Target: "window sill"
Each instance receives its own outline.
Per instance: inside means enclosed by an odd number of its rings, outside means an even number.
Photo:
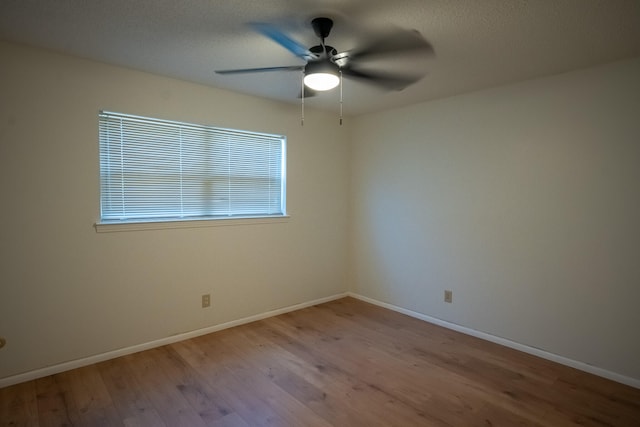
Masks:
[[[263,217],[243,217],[225,218],[186,220],[156,221],[138,222],[117,222],[95,223],[94,226],[97,233],[121,232],[126,231],[139,231],[165,229],[200,228],[223,226],[252,225],[259,224],[282,223],[289,221],[290,216],[286,215],[285,216]]]

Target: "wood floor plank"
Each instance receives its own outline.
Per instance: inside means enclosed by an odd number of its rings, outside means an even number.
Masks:
[[[253,389],[255,396],[250,397],[253,404],[263,409],[253,411],[252,423],[258,423],[266,414],[267,418],[274,417],[280,421],[271,424],[297,425],[297,417],[304,417],[306,425],[312,426],[325,427],[330,425],[327,423],[293,397],[280,388],[277,384],[260,374],[260,368],[255,365],[263,363],[262,353],[246,352],[242,346],[238,349],[229,338],[235,336],[237,331],[224,331],[220,334],[218,344],[225,347],[232,357],[222,362],[231,374],[238,382],[239,387],[234,390],[245,395],[247,389]]]
[[[156,361],[157,353],[167,350],[161,347],[132,355],[124,356],[143,392],[148,398],[167,426],[201,427],[206,425],[202,419],[195,412],[178,389],[178,385],[169,378]]]
[[[438,359],[445,364],[445,369],[463,363],[467,360],[475,358],[491,363],[504,366],[538,382],[552,384],[559,375],[552,369],[537,370],[536,365],[540,359],[534,356],[447,329],[412,318],[408,318],[402,314],[371,305],[363,307],[358,306],[359,301],[347,298],[325,307],[336,315],[351,319],[353,323],[365,325],[380,332],[383,336],[395,338],[394,345],[401,352],[411,352],[428,353],[438,358],[431,363],[437,363]]]
[[[315,330],[311,333],[317,337],[313,345],[316,352],[322,352],[335,363],[339,363],[343,368],[347,369],[357,377],[363,379],[370,387],[374,387],[419,411],[429,405],[435,392],[440,393],[443,387],[437,385],[437,379],[438,371],[422,368],[418,364],[420,360],[394,351],[390,353],[377,347],[370,339],[371,332],[361,328],[352,333],[353,325],[343,326],[332,324],[325,319],[324,329],[330,331],[330,339],[325,339],[322,331],[302,318],[294,321],[297,330],[301,328],[306,331]],[[464,404],[468,407],[481,407],[485,402],[469,394]],[[450,390],[456,393],[449,375],[445,390]],[[323,318],[321,314],[314,313],[313,319]],[[466,382],[458,381],[460,386],[467,386]],[[452,397],[452,403],[458,400]]]
[[[239,423],[238,416],[230,416],[235,413],[221,389],[217,389],[212,387],[204,380],[196,369],[185,362],[180,355],[172,346],[167,346],[164,352],[158,351],[158,364],[177,386],[181,393],[206,424],[211,426],[233,422]]]
[[[505,348],[497,345],[482,357],[463,342],[469,338],[471,343],[478,340],[472,337],[460,337],[459,342],[452,341],[447,338],[444,342],[446,347],[442,346],[440,341],[425,340],[419,335],[408,335],[402,332],[402,327],[394,327],[392,331],[388,330],[383,325],[368,333],[379,348],[384,340],[383,336],[388,336],[386,351],[397,359],[402,359],[405,366],[421,368],[411,373],[412,378],[428,372],[431,376],[424,383],[435,385],[439,395],[449,392],[453,397],[463,392],[466,396],[466,403],[471,403],[469,399],[475,397],[474,407],[482,407],[486,404],[495,408],[500,408],[511,413],[510,418],[517,414],[533,423],[538,413],[531,414],[522,409],[518,397],[523,393],[519,388],[543,387],[552,383],[553,377],[537,375],[510,365],[503,358],[487,357]],[[367,323],[362,317],[347,311],[349,320],[355,322],[348,329],[360,335],[368,335],[359,327]],[[538,410],[551,410],[551,404],[533,393],[528,395],[530,402],[537,401]],[[393,316],[406,317],[392,313],[385,313],[384,317],[387,322]],[[358,340],[358,336],[349,336],[349,342]],[[402,367],[394,366],[394,372],[398,372]],[[403,383],[411,383],[410,379],[404,378]],[[369,310],[383,310],[375,306]],[[438,383],[441,372],[445,374]],[[339,303],[330,307],[335,310]]]
[[[442,420],[454,425],[470,425],[472,420],[477,418],[476,413],[485,407],[489,402],[487,398],[488,391],[484,385],[473,381],[466,375],[451,375],[451,366],[464,366],[460,357],[453,357],[442,350],[431,349],[415,340],[413,349],[403,349],[399,346],[397,330],[389,335],[380,334],[379,329],[371,330],[361,326],[361,322],[357,321],[347,327],[348,334],[341,340],[348,343],[359,343],[370,351],[379,350],[375,362],[376,366],[386,368],[380,371],[379,379],[372,379],[372,381],[378,381],[413,407],[425,410],[432,406],[449,408],[437,417]],[[396,378],[401,388],[389,389],[388,384],[384,384],[384,378]],[[430,395],[417,399],[421,394],[420,389],[428,389]],[[509,418],[516,418],[512,413]],[[464,395],[464,400],[458,397]]]
[[[260,334],[258,330],[243,330],[248,342],[258,347],[264,356],[260,364],[262,374],[333,425],[356,425],[366,420],[367,416],[353,414],[349,409],[349,402],[343,397],[349,385],[342,383],[337,383],[331,375],[327,375],[326,369],[321,369],[287,351]],[[375,425],[374,419],[369,419],[368,424]]]
[[[640,427],[640,390],[428,323],[351,298],[345,298],[86,367],[0,389],[0,426],[119,426],[132,427],[217,426],[221,427],[304,426],[318,427],[455,426],[540,426]]]
[[[159,414],[146,395],[136,380],[134,374],[130,369],[129,365],[124,358],[119,358],[100,363],[98,367],[106,388],[121,419],[124,425],[128,427],[141,426],[149,426],[168,427],[161,418]]]
[[[216,333],[216,339],[212,340],[206,337],[200,337],[190,341],[174,344],[174,349],[194,366],[201,378],[224,399],[230,402],[230,409],[251,426],[286,425],[284,420],[273,410],[265,399],[260,388],[254,387],[251,376],[243,373],[244,367],[236,361],[237,355],[227,346],[223,344],[221,338],[226,332]]]
[[[70,418],[75,418],[77,425],[77,413],[74,402],[71,398],[59,384],[59,377],[55,375],[35,380],[39,425],[44,427],[74,425]]]
[[[315,335],[309,334],[309,330],[304,331],[299,325],[289,324],[281,319],[273,318],[261,323],[268,327],[262,331],[282,346],[302,359],[306,359],[322,373],[331,377],[341,386],[341,398],[348,402],[354,412],[363,420],[369,417],[370,421],[355,425],[441,425],[437,419],[429,419],[428,415],[407,405],[391,396],[383,387],[359,376],[363,371],[362,364],[366,356],[359,357],[361,362],[343,359],[347,355],[343,353],[338,363],[335,359],[340,353],[326,350]],[[307,339],[302,341],[297,334],[303,334]],[[330,342],[334,338],[326,338]]]
[[[36,390],[34,381],[23,383],[0,389],[0,425],[9,426],[18,426],[29,427],[38,425],[38,411],[36,399]]]
[[[567,416],[559,413],[556,402],[562,397],[547,387],[557,379],[550,375],[531,375],[539,370],[533,368],[541,363],[541,359],[529,357],[520,359],[529,360],[527,370],[517,363],[510,365],[508,359],[495,357],[496,353],[519,353],[509,349],[505,352],[496,344],[481,342],[475,351],[464,345],[463,341],[471,341],[476,347],[478,339],[462,336],[455,347],[455,355],[447,354],[446,348],[427,349],[419,344],[415,345],[412,351],[421,353],[424,357],[429,359],[429,363],[445,367],[447,371],[447,379],[453,379],[462,377],[469,381],[470,391],[479,387],[487,399],[487,405],[483,408],[491,408],[494,417],[511,419],[510,423],[514,424],[513,418],[518,418],[522,423],[539,425],[540,412],[545,414],[545,421],[558,423]],[[360,325],[366,323],[359,311],[355,317],[348,310],[345,316]],[[392,335],[388,330],[385,334],[396,337],[401,336],[400,328],[395,328]],[[381,337],[376,337],[376,346],[381,347]],[[393,314],[387,313],[384,318],[388,321]],[[341,304],[335,304],[330,306],[334,311]],[[451,389],[451,384],[440,388],[442,390]],[[545,393],[539,393],[540,388],[551,391]],[[465,392],[467,399],[475,393]],[[589,413],[594,412],[592,408],[582,410]],[[359,326],[352,326],[350,330],[357,330]],[[550,362],[542,361],[547,367]],[[428,383],[433,383],[435,379],[431,378]],[[376,307],[368,310],[381,310]],[[456,413],[450,409],[447,413]],[[382,326],[375,330],[380,331]]]
[[[347,401],[341,398],[335,387],[326,382],[307,374],[315,371],[316,367],[277,346],[260,334],[244,327],[241,333],[230,335],[225,342],[247,355],[259,351],[260,359],[254,364],[254,368],[262,374],[265,379],[272,382],[332,425],[353,425],[364,420],[349,413]]]
[[[71,414],[71,418],[75,425],[84,425],[113,427],[122,426],[121,420],[114,406],[109,393],[106,388],[96,364],[84,367],[65,372],[57,375],[58,380],[68,399],[73,399],[75,410]]]

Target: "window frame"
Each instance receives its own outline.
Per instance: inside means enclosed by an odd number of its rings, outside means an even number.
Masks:
[[[240,130],[161,119],[108,111],[99,110],[98,119],[99,191],[99,200],[100,206],[98,219],[94,224],[96,232],[128,231],[145,230],[187,228],[196,228],[216,226],[265,224],[285,222],[290,218],[287,212],[286,198],[287,146],[287,136],[259,132]],[[280,213],[251,214],[207,215],[182,216],[176,210],[175,215],[158,217],[141,217],[118,219],[105,219],[103,215],[104,186],[103,182],[105,175],[103,171],[103,154],[102,125],[103,117],[113,117],[143,121],[162,125],[194,128],[209,132],[218,132],[222,134],[242,134],[244,139],[249,135],[256,135],[256,139],[269,139],[280,140],[281,145],[280,158]],[[202,175],[210,179],[216,176],[210,175]],[[182,181],[182,172],[180,172],[180,181]],[[206,172],[214,172],[211,168]],[[152,137],[158,138],[159,134]]]

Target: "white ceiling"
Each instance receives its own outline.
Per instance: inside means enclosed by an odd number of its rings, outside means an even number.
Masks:
[[[302,64],[301,60],[279,45],[248,27],[248,22],[265,22],[277,25],[291,37],[306,46],[318,44],[309,22],[315,16],[329,16],[336,22],[327,42],[342,52],[364,43],[368,33],[390,26],[418,30],[434,47],[436,56],[425,59],[412,56],[398,59],[404,65],[428,73],[422,80],[400,92],[386,92],[353,80],[344,80],[344,109],[346,114],[359,114],[391,108],[628,58],[640,56],[640,0],[252,0],[0,0],[0,39],[40,47],[122,66],[287,102],[299,103],[300,75],[296,71],[225,76],[213,73],[217,69],[264,67]],[[336,110],[338,106],[338,89],[306,100],[307,106]]]

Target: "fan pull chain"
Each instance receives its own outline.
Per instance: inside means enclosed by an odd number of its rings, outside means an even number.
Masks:
[[[304,70],[302,74],[301,85],[301,126],[304,126],[304,96],[305,92],[304,81]]]
[[[342,72],[343,71],[339,70],[340,76],[340,126],[342,126],[343,122],[343,77]]]

